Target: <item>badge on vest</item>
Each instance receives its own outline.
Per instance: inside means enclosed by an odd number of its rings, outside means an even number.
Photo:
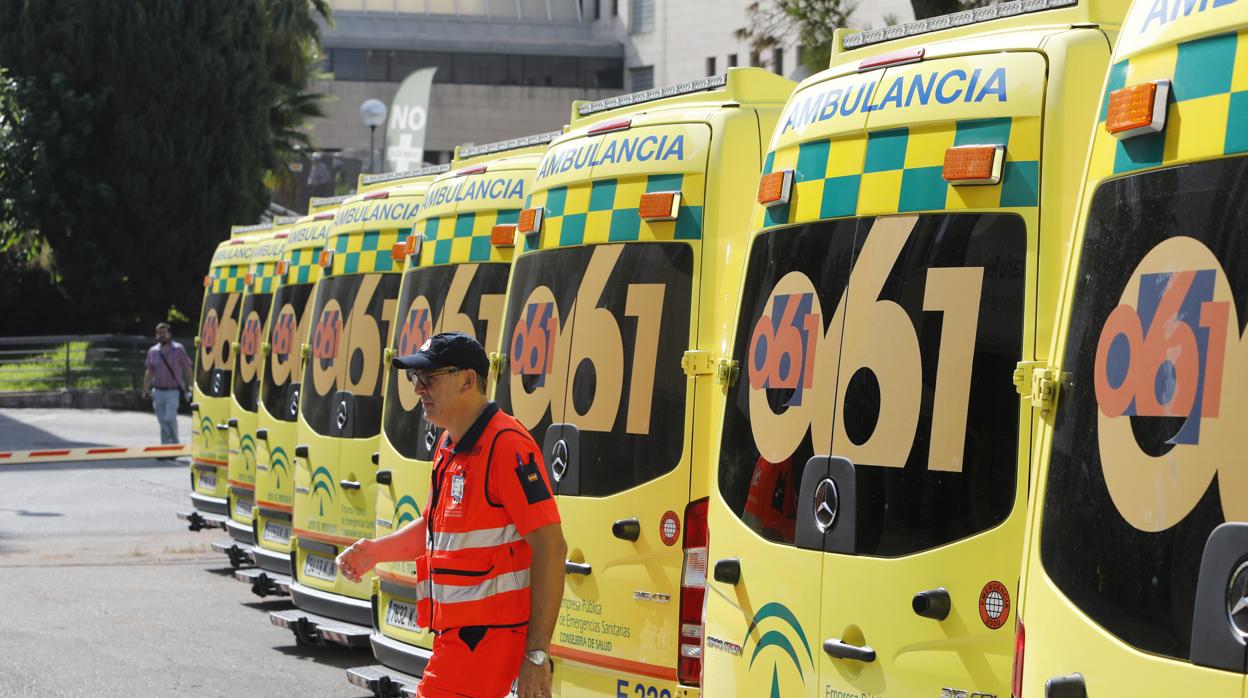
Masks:
[[[454,505],[458,505],[462,502],[464,495],[465,478],[464,474],[459,473],[452,476],[451,489],[451,497]]]

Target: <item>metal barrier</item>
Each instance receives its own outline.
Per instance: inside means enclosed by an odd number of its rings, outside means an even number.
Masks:
[[[33,393],[72,390],[141,390],[146,352],[155,340],[150,337],[123,335],[78,335],[67,336],[0,337],[0,393]]]

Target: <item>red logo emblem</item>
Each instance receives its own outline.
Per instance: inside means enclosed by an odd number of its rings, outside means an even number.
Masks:
[[[679,538],[680,532],[680,521],[678,515],[673,511],[668,510],[661,518],[659,531],[662,542],[666,545],[670,546],[674,545]]]
[[[982,622],[989,628],[994,630],[1003,626],[1009,617],[1010,607],[1010,598],[1007,588],[998,581],[989,581],[982,590],[979,599],[979,611]]]

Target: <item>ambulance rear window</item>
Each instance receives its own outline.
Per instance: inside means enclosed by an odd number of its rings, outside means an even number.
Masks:
[[[417,268],[407,272],[397,307],[396,326],[392,346],[399,356],[415,353],[432,334],[448,331],[459,331],[473,335],[484,345],[487,352],[497,351],[496,340],[502,319],[503,304],[510,264],[500,263],[464,264]],[[389,441],[404,458],[431,461],[438,430],[424,420],[422,409],[414,388],[403,372],[387,369],[389,375],[383,428]]]
[[[252,412],[257,411],[258,395],[260,386],[259,372],[261,356],[260,345],[272,298],[272,294],[249,294],[244,298],[240,319],[239,341],[235,353],[235,369],[233,385],[234,398],[243,409]]]
[[[793,544],[800,526],[814,524],[798,520],[803,473],[812,456],[842,456],[853,462],[855,483],[844,487],[839,500],[856,510],[854,554],[895,557],[931,549],[998,525],[1009,515],[1016,497],[1018,398],[1010,379],[1021,352],[1027,235],[1024,220],[1012,214],[962,213],[824,221],[770,231],[757,238],[751,250],[732,356],[740,362],[740,377],[728,392],[718,476],[721,495],[746,525],[767,539]]]
[[[1202,554],[1211,531],[1226,520],[1245,520],[1244,491],[1230,492],[1228,483],[1241,482],[1245,445],[1241,407],[1244,385],[1231,384],[1245,355],[1241,338],[1248,313],[1248,158],[1202,162],[1136,174],[1105,182],[1096,191],[1090,207],[1068,333],[1040,535],[1041,560],[1052,581],[1092,620],[1122,640],[1142,650],[1184,660],[1189,657],[1194,606]]]
[[[229,393],[231,384],[235,338],[242,293],[209,293],[205,298],[201,315],[198,346],[195,359],[196,369],[196,382],[202,394],[211,397],[226,397]]]
[[[269,353],[261,358],[264,364],[261,392],[261,398],[268,413],[280,421],[293,422],[297,420],[301,376],[299,370],[300,347],[303,342],[308,341],[307,332],[310,323],[306,317],[313,284],[298,284],[281,286],[274,295],[267,338],[270,348]]]

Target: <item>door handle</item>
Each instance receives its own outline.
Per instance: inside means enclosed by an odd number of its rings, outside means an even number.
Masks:
[[[346,479],[340,481],[340,487],[345,490],[359,490],[361,486],[358,481],[344,480]]]
[[[568,574],[590,575],[592,571],[590,563],[576,563],[569,561],[565,561],[565,572]]]
[[[616,520],[612,525],[612,533],[615,538],[636,542],[639,539],[641,530],[639,521],[635,518]]]
[[[378,484],[387,485],[387,486],[392,484],[392,472],[389,470],[378,470],[375,477]]]
[[[917,615],[941,621],[947,618],[951,609],[951,600],[948,591],[943,587],[917,593],[912,600],[912,608]]]
[[[256,430],[255,437],[259,440],[268,441],[268,429],[261,428]]]
[[[371,461],[373,465],[379,465],[379,452],[374,452],[371,456]]]
[[[1086,686],[1082,675],[1078,673],[1049,678],[1045,684],[1045,698],[1087,698]]]
[[[734,586],[739,583],[741,574],[740,561],[738,557],[716,560],[713,571],[713,577],[716,581]]]
[[[227,420],[226,425],[229,428],[238,428],[238,420],[235,418],[231,418]]]
[[[191,402],[193,403],[190,403],[189,408],[193,413],[199,411],[199,404],[195,402]]]
[[[303,459],[307,459],[309,455],[309,445],[296,445],[294,451],[295,457]]]
[[[230,428],[228,424],[223,424],[219,423],[214,426],[219,431],[226,431]]]
[[[869,646],[859,646],[846,643],[837,638],[824,640],[823,647],[825,653],[832,657],[837,658],[858,661],[866,663],[874,662],[876,658],[875,650]]]

